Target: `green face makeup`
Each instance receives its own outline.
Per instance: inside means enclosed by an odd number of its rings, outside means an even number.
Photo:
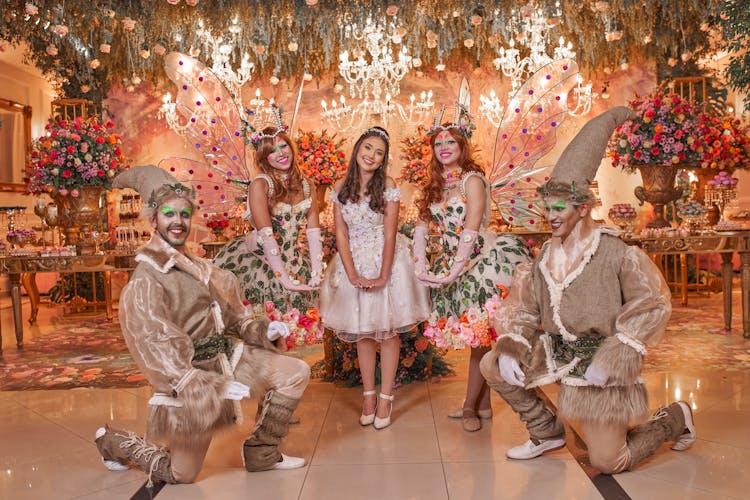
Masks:
[[[167,206],[163,206],[159,208],[161,212],[164,216],[175,216],[177,213],[175,209]],[[180,216],[184,218],[189,218],[192,214],[192,208],[188,207],[180,210]]]
[[[545,204],[545,209],[547,210],[564,211],[567,207],[565,200],[559,200],[550,205],[546,203]]]

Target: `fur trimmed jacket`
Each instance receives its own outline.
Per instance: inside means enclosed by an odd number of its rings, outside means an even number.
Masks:
[[[121,293],[119,315],[122,332],[130,352],[142,372],[156,391],[149,402],[148,438],[157,441],[190,443],[193,439],[240,419],[239,405],[223,398],[224,385],[232,379],[238,364],[243,362],[243,349],[277,349],[266,337],[267,320],[253,321],[251,309],[242,305],[235,276],[194,255],[183,255],[166,243],[158,233],[154,233],[149,241],[136,255],[137,266],[130,280]],[[222,346],[200,350],[203,356],[196,356],[196,344]],[[224,334],[236,336],[245,341],[229,340]]]
[[[595,226],[579,250],[580,254],[563,272],[556,272],[550,261],[552,241],[546,242],[535,262],[517,266],[509,296],[498,310],[493,323],[498,335],[494,356],[504,353],[518,359],[525,373],[526,389],[554,382],[562,383],[558,400],[559,413],[563,418],[592,422],[630,424],[640,421],[648,414],[647,392],[641,376],[642,360],[647,345],[654,345],[661,337],[671,312],[670,292],[660,272],[643,251],[625,243],[609,228]],[[603,386],[593,385],[582,376],[591,362],[606,369],[607,378]]]

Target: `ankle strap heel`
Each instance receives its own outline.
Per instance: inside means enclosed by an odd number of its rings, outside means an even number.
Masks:
[[[389,410],[388,416],[384,418],[375,417],[373,422],[373,426],[377,429],[382,429],[389,426],[391,423],[391,416],[393,405],[394,396],[381,393],[379,394],[379,398],[390,401],[391,403]]]
[[[375,417],[375,412],[371,413],[373,414],[366,415],[363,413],[361,414],[359,419],[360,425],[365,426],[373,424]],[[376,390],[363,391],[363,396],[371,396],[376,394]],[[377,404],[376,407],[377,410]]]

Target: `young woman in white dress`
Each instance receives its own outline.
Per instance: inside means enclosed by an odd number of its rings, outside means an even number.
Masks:
[[[381,127],[371,127],[360,136],[353,149],[346,178],[335,185],[331,197],[333,202],[336,239],[338,252],[331,265],[321,288],[320,312],[324,326],[334,331],[341,340],[356,343],[360,371],[364,388],[364,399],[360,423],[381,429],[390,425],[394,383],[399,361],[400,333],[409,331],[429,316],[431,308],[428,289],[416,279],[407,239],[397,233],[400,192],[394,180],[386,175],[389,150],[389,135]],[[381,389],[377,399],[375,389],[376,355],[380,343]]]

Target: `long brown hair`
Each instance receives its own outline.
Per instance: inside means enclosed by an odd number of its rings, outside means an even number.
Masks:
[[[296,162],[296,150],[293,142],[285,131],[279,131],[274,127],[268,127],[262,130],[263,135],[272,136],[263,138],[257,148],[255,157],[257,167],[265,174],[269,175],[273,181],[273,196],[268,198],[270,211],[276,203],[284,199],[288,196],[294,195],[302,190],[302,176]],[[276,137],[286,142],[289,146],[292,154],[289,172],[289,177],[287,182],[282,181],[279,176],[276,169],[271,166],[268,160],[268,156],[273,152],[274,146],[274,141]]]
[[[344,204],[350,201],[356,204],[359,200],[360,180],[361,176],[359,167],[357,163],[357,156],[360,148],[364,140],[370,137],[377,137],[384,140],[385,146],[385,150],[382,164],[376,170],[366,186],[365,194],[370,196],[369,206],[375,212],[384,213],[385,208],[384,193],[386,182],[386,167],[389,157],[389,148],[390,144],[387,131],[381,127],[375,126],[366,130],[358,139],[353,148],[350,159],[346,177],[338,194],[338,199],[340,203]]]
[[[416,203],[419,210],[419,218],[426,222],[430,222],[432,218],[429,205],[438,202],[442,199],[445,182],[443,177],[444,169],[443,164],[438,161],[434,151],[436,138],[439,133],[433,133],[430,138],[430,144],[432,155],[430,162],[430,177],[424,189],[422,198]],[[483,173],[483,170],[474,159],[471,146],[467,139],[455,128],[451,127],[446,129],[457,142],[460,148],[461,152],[459,156],[458,163],[462,171],[462,175],[468,172],[476,172]],[[447,127],[448,123],[443,125]]]

